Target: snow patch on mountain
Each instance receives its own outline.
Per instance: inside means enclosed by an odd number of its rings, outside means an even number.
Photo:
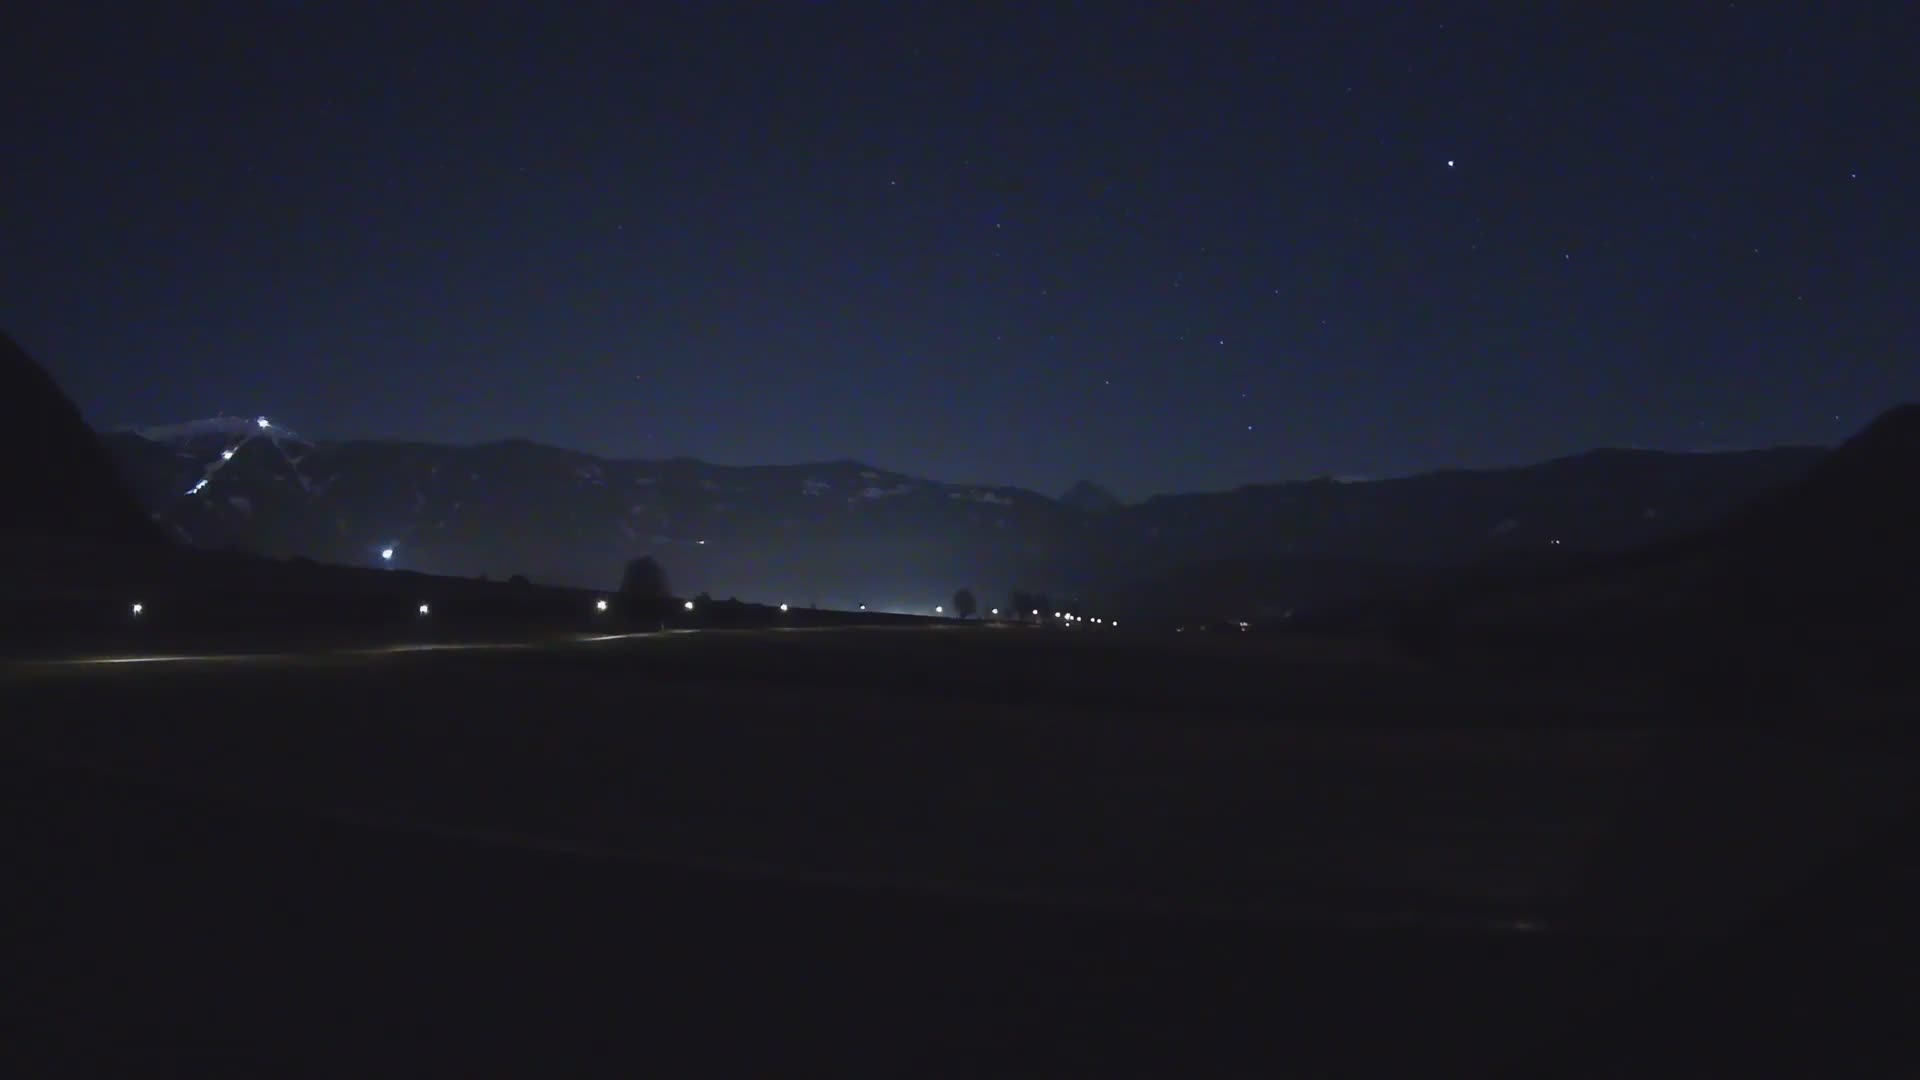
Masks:
[[[126,429],[149,441],[159,443],[180,443],[213,436],[240,437],[252,437],[265,433],[277,439],[285,439],[303,443],[309,442],[290,429],[273,424],[264,417],[219,416],[203,419],[164,425],[138,426]]]

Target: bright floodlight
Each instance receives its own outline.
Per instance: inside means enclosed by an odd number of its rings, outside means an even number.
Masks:
[[[421,603],[418,608],[419,615],[426,616],[430,614],[430,605],[426,603]]]
[[[784,613],[789,611],[789,605],[783,602],[779,606],[779,610]]]
[[[257,426],[263,429],[270,428],[271,425],[267,417],[261,416],[256,419]]]
[[[608,602],[605,598],[596,600],[595,607],[597,611],[604,612],[608,610]]]
[[[693,611],[695,607],[694,601],[689,600],[684,603],[684,609],[688,611]]]
[[[138,602],[131,603],[131,614],[137,616],[142,614],[144,610],[144,605]]]
[[[380,556],[383,560],[392,560],[394,553],[394,549],[390,547],[381,549]]]

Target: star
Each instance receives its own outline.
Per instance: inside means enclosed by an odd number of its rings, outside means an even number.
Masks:
[[[1446,162],[1447,167],[1451,168],[1455,167],[1455,160],[1449,158]]]

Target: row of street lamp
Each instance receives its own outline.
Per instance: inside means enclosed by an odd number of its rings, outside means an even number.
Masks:
[[[1117,620],[1104,620],[1098,617],[1087,618],[1064,612],[1054,612],[1052,618],[1070,624],[1087,623],[1112,627],[1117,626]],[[610,601],[605,597],[594,600],[594,610],[600,614],[610,611]],[[143,602],[135,601],[130,604],[130,614],[137,618],[145,615],[146,607]],[[418,615],[424,617],[431,615],[431,604],[422,601],[417,608]],[[692,599],[683,602],[683,609],[688,612],[696,611],[696,604]],[[782,614],[790,613],[790,604],[783,602],[777,606]],[[935,605],[935,614],[944,614],[944,605]],[[992,608],[991,616],[1000,617],[1000,608]],[[859,611],[867,611],[867,605],[859,604]],[[1037,618],[1040,613],[1037,609],[1029,613]]]

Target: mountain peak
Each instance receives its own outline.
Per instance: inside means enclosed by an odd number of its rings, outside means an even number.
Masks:
[[[1106,489],[1088,480],[1080,480],[1058,498],[1061,503],[1072,508],[1088,512],[1101,513],[1118,509],[1123,505],[1119,499]]]

